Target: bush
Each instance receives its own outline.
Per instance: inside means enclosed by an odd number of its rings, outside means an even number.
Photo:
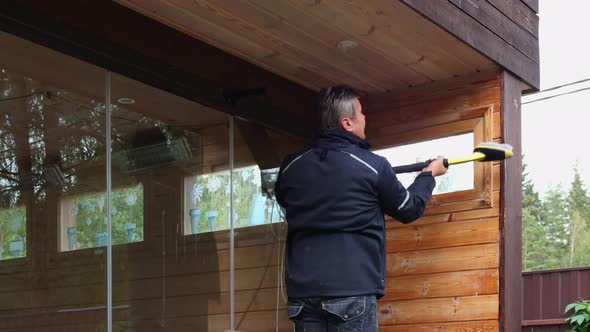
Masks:
[[[568,329],[567,332],[588,332],[590,325],[590,300],[581,300],[567,305],[564,314],[573,309],[575,313],[565,320],[570,324],[571,329]]]

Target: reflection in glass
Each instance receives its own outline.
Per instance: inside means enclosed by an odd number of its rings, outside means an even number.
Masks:
[[[105,207],[105,201],[106,193],[93,193],[62,198],[61,203],[61,226],[66,229],[68,239],[66,248],[60,248],[64,250],[71,250],[106,246],[107,240],[107,225]],[[111,196],[112,205],[111,209],[112,237],[113,244],[129,243],[143,240],[143,188],[142,184],[137,185],[112,191]]]
[[[26,207],[15,207],[2,210],[0,210],[0,260],[5,259],[17,258],[26,256]]]
[[[0,141],[0,299],[0,325],[16,331],[56,330],[97,331],[106,329],[106,256],[103,250],[78,250],[62,253],[60,249],[74,249],[87,232],[77,228],[84,221],[73,219],[75,223],[62,225],[61,215],[91,216],[96,219],[104,219],[105,213],[92,208],[88,201],[79,200],[64,210],[64,202],[73,197],[85,197],[106,191],[105,180],[105,112],[104,101],[105,71],[10,35],[0,33]]]
[[[229,191],[233,186],[234,221],[240,228],[235,231],[235,329],[246,331],[290,330],[291,325],[286,317],[282,257],[286,229],[275,201],[261,190],[260,169],[251,151],[257,147],[235,134],[235,182],[229,185],[230,147],[227,115],[115,74],[111,75],[112,115],[112,180],[111,197],[106,197],[106,166],[105,71],[7,34],[0,33],[0,165],[0,324],[16,331],[105,331],[107,326],[107,292],[113,291],[113,331],[224,331],[230,328],[231,306],[230,282]],[[113,232],[112,263],[112,290],[107,289],[106,230],[106,199],[110,200]],[[268,131],[281,156],[296,149],[288,137]],[[136,101],[123,104],[117,100]]]
[[[190,230],[190,234],[229,229],[229,207],[223,202],[229,202],[230,197],[229,172],[220,172],[196,176],[186,177],[185,182],[185,200],[186,204],[185,215],[185,229]],[[262,173],[257,165],[234,169],[233,197],[234,201],[234,227],[238,228],[275,222],[279,222],[281,218],[279,206],[273,199],[268,199],[268,194],[273,198],[272,193],[263,193],[261,178]]]
[[[136,241],[113,246],[114,307],[124,306],[125,313],[112,326],[121,329],[175,331],[224,331],[230,328],[230,300],[228,216],[229,206],[228,176],[229,172],[229,148],[228,117],[221,113],[122,76],[112,74],[112,163],[111,168],[113,193],[120,189],[142,188],[132,200],[127,194],[125,198],[112,196],[111,202],[119,215],[135,200],[133,212],[137,219],[136,233],[143,227],[143,242]],[[117,216],[113,215],[113,236],[117,237]],[[118,102],[121,98],[135,100],[125,104]],[[186,183],[187,179],[201,179],[196,183]],[[191,217],[195,233],[191,232]]]

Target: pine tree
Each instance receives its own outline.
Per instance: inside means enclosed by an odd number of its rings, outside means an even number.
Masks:
[[[541,222],[546,233],[547,244],[546,247],[546,264],[548,268],[560,268],[568,266],[568,252],[570,240],[568,230],[569,217],[566,205],[567,196],[560,186],[549,189],[543,203],[543,216]]]
[[[568,192],[567,205],[569,220],[567,227],[567,231],[569,235],[568,243],[569,251],[569,262],[568,266],[590,265],[590,253],[587,252],[590,247],[590,198],[580,175],[580,170],[576,166],[574,169],[574,179]]]
[[[522,202],[523,215],[522,219],[523,223],[523,242],[522,246],[523,268],[524,271],[545,269],[549,267],[547,264],[547,256],[548,238],[544,227],[542,223],[543,213],[543,203],[540,199],[538,194],[534,189],[532,182],[528,177],[527,166],[524,162],[522,172],[522,191],[523,195]]]
[[[572,218],[575,212],[579,213],[581,218],[586,222],[590,221],[590,197],[588,197],[588,194],[580,174],[578,167],[574,167],[574,179],[568,192],[567,205],[569,216]]]

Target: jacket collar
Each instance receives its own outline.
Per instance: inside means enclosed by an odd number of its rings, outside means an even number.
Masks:
[[[370,145],[367,141],[355,135],[345,131],[341,129],[322,129],[319,133],[315,140],[315,145],[322,147],[326,146],[333,147],[342,148],[349,145],[357,145],[365,149],[369,149]]]

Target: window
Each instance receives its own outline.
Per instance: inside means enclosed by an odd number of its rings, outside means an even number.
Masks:
[[[185,234],[192,234],[229,229],[230,194],[229,177],[229,171],[221,172],[189,177],[185,178]],[[236,228],[277,222],[282,221],[278,203],[274,200],[268,199],[261,189],[261,173],[258,165],[234,169],[233,192],[234,202],[234,224]]]
[[[61,200],[61,251],[68,251],[87,248],[106,246],[107,242],[107,228],[105,192],[68,197]],[[112,232],[112,238],[113,244],[119,244],[143,241],[144,222],[143,186],[139,184],[135,186],[116,190],[111,192]]]
[[[449,159],[469,156],[478,143],[493,141],[492,118],[493,114],[491,106],[467,110],[460,120],[435,124],[427,126],[423,122],[420,126],[410,123],[387,129],[392,133],[388,135],[383,134],[372,141],[373,146],[378,147],[374,152],[387,158],[393,166],[415,163],[442,155]],[[494,180],[492,173],[493,162],[474,162],[460,165],[454,165],[449,168],[448,174],[437,179],[437,186],[429,203],[429,212],[434,213],[474,209],[492,206],[494,200],[493,196]],[[409,186],[417,174],[408,174],[398,176],[405,186]]]
[[[26,207],[16,207],[14,208],[0,210],[0,260],[19,258],[26,256]]]
[[[437,157],[438,154],[443,154],[446,158],[461,157],[469,153],[473,148],[474,136],[472,132],[441,138],[385,149],[374,151],[375,153],[384,157],[394,166],[409,164],[420,162]],[[437,186],[435,187],[434,194],[440,194],[460,191],[469,190],[474,188],[474,165],[471,163],[450,166],[446,174],[440,177],[436,177]],[[396,175],[406,188],[413,182],[418,173],[404,173]]]

